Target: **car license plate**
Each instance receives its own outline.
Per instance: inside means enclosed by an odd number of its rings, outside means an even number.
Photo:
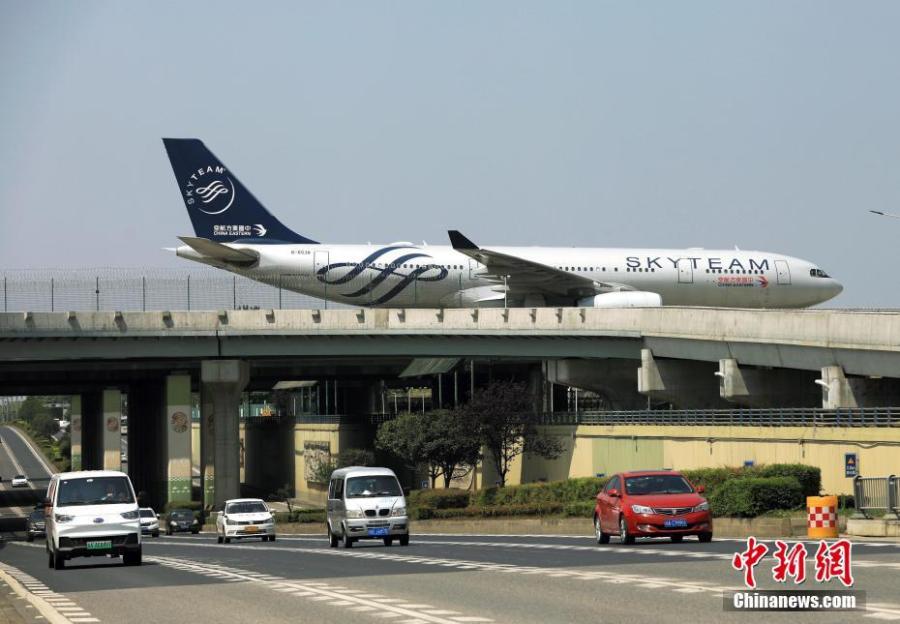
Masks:
[[[111,540],[106,540],[102,541],[87,541],[86,546],[87,550],[108,550],[112,548],[112,544]]]
[[[368,535],[374,537],[383,537],[389,535],[389,528],[369,528],[368,531]]]
[[[259,530],[257,526],[248,526],[243,530],[248,533],[255,533]]]
[[[664,528],[687,528],[687,521],[684,519],[668,519],[664,521]]]

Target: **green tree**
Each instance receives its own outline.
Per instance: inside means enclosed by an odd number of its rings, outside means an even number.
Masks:
[[[57,421],[52,416],[49,412],[35,414],[30,423],[32,429],[37,435],[49,438],[59,430],[59,426]]]
[[[424,416],[427,441],[424,446],[424,456],[427,463],[438,470],[432,471],[443,477],[445,488],[449,488],[452,480],[464,477],[474,468],[480,457],[481,443],[478,428],[474,426],[465,410],[437,410]]]
[[[19,406],[17,414],[18,419],[30,424],[37,415],[49,415],[49,409],[45,406],[43,398],[34,396],[28,396]]]
[[[554,459],[562,453],[564,447],[557,438],[542,433],[537,429],[538,419],[534,409],[533,398],[524,383],[508,381],[495,381],[476,391],[464,408],[470,421],[476,424],[481,438],[499,477],[501,487],[505,484],[513,459],[526,452],[548,459]]]
[[[426,413],[402,414],[396,418],[381,425],[376,438],[376,447],[397,456],[412,469],[425,468],[433,489],[439,477],[443,477],[445,486],[449,487],[451,480],[466,475],[478,461],[481,443],[477,431],[467,419],[466,412],[437,410]]]

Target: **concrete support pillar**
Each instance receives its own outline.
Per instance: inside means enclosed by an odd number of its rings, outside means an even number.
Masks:
[[[840,366],[826,366],[821,369],[821,378],[815,382],[822,387],[822,405],[823,409],[854,408],[859,406],[853,387]]]
[[[102,424],[102,469],[107,470],[121,470],[121,414],[122,400],[121,391],[117,389],[105,389],[102,394],[103,415]]]
[[[164,467],[166,445],[165,434],[166,420],[164,394],[164,382],[163,378],[149,377],[142,382],[131,385],[128,390],[129,417],[128,444],[128,472],[136,491],[144,504],[160,509],[165,504],[166,494]]]
[[[70,434],[70,470],[77,471],[82,470],[82,402],[81,395],[73,395],[70,400],[70,424],[69,428]]]
[[[166,438],[167,460],[166,464],[167,498],[168,502],[191,500],[191,377],[187,374],[174,374],[166,377],[165,382],[166,408]]]
[[[717,369],[715,364],[697,361],[677,360],[656,360],[649,349],[641,349],[641,366],[638,370],[638,392],[653,399],[672,403],[680,408],[700,409],[728,407],[728,403],[720,398],[714,375]]]
[[[635,360],[611,358],[609,359],[567,359],[546,361],[547,381],[557,384],[594,392],[603,397],[612,409],[625,410],[634,410],[646,408],[646,397],[637,392],[634,381],[639,367]]]
[[[815,372],[785,369],[761,369],[749,367],[740,367],[736,359],[722,359],[719,363],[719,370],[715,373],[719,378],[719,392],[721,397],[727,401],[743,406],[762,408],[783,407],[817,407],[820,399],[812,383]]]
[[[212,398],[212,389],[204,387],[201,382],[200,401],[200,462],[199,466],[201,475],[201,492],[204,508],[211,509],[215,506],[215,485],[214,481],[215,471],[214,461],[215,457],[215,435],[214,412]]]
[[[249,366],[247,362],[236,360],[208,360],[201,363],[202,407],[210,411],[206,414],[201,413],[201,422],[207,426],[212,425],[212,436],[214,440],[214,457],[212,463],[212,479],[214,488],[213,503],[218,509],[227,499],[239,497],[240,493],[239,415],[241,393],[249,381]]]
[[[81,428],[82,456],[81,464],[83,470],[94,470],[101,469],[103,465],[102,431],[103,427],[103,392],[91,391],[81,394],[82,410]]]

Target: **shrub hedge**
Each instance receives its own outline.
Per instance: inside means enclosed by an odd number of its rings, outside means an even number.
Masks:
[[[732,479],[717,487],[708,500],[714,516],[743,517],[755,517],[768,511],[794,509],[803,505],[805,499],[802,486],[796,477],[747,477]]]
[[[472,505],[477,506],[499,506],[550,503],[558,503],[562,504],[593,500],[597,494],[607,482],[609,478],[585,477],[552,482],[527,484],[516,486],[494,487],[486,488],[475,493],[472,498]]]
[[[696,486],[704,485],[707,498],[711,498],[716,491],[725,483],[735,479],[755,477],[767,478],[772,477],[794,477],[800,485],[804,496],[817,496],[821,490],[821,470],[816,467],[800,464],[768,464],[749,467],[733,467],[705,468],[682,471],[686,478]]]
[[[470,505],[470,492],[462,489],[451,488],[449,489],[436,489],[414,490],[407,498],[407,503],[409,507],[430,507],[436,509],[449,509],[464,508]]]

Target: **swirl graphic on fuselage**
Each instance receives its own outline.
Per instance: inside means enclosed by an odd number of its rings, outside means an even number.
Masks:
[[[431,258],[431,256],[420,252],[417,247],[401,246],[390,246],[379,249],[358,263],[346,262],[329,264],[318,269],[316,274],[319,281],[327,285],[337,285],[346,284],[368,270],[375,273],[366,285],[352,292],[341,294],[345,298],[357,298],[370,293],[392,276],[397,276],[402,278],[385,293],[371,301],[360,301],[360,305],[381,305],[393,299],[412,283],[418,281],[432,282],[443,280],[448,274],[448,269],[438,265],[417,265],[408,273],[403,273],[398,271],[404,264],[416,258]],[[404,254],[385,264],[381,267],[375,266],[375,261],[390,252],[403,249],[413,249],[417,252]],[[331,270],[350,267],[349,271],[334,279],[329,279],[328,274]],[[433,271],[437,272],[433,275],[425,275]]]

